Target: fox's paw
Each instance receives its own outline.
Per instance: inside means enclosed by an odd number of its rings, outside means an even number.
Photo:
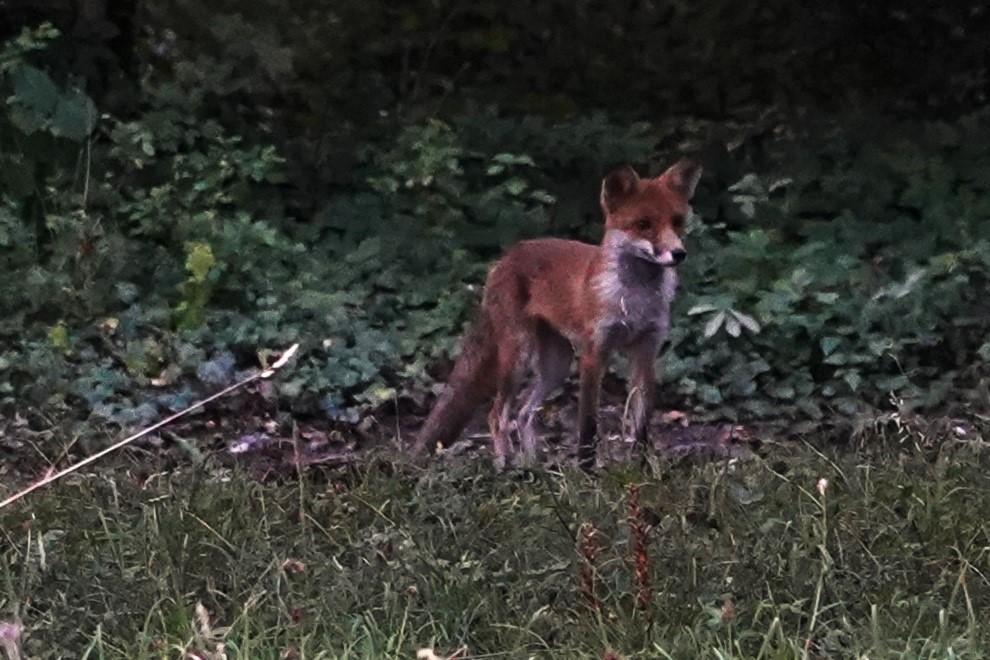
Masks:
[[[524,451],[514,455],[512,463],[515,468],[522,470],[532,470],[541,466],[545,461],[545,456],[540,452],[526,452]]]
[[[597,459],[596,452],[593,450],[589,452],[583,451],[579,451],[577,458],[577,466],[583,471],[588,474],[593,474],[597,468]]]

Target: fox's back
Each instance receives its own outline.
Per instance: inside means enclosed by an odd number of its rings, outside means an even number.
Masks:
[[[574,341],[580,341],[587,329],[597,301],[590,299],[588,281],[593,276],[600,247],[582,242],[556,238],[548,238],[524,241],[512,246],[491,270],[486,283],[484,305],[510,322],[518,313],[527,319],[544,320],[561,334]]]

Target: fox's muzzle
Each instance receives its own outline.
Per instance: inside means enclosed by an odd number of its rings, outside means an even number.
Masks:
[[[654,247],[653,255],[658,264],[665,266],[677,266],[685,260],[687,253],[685,249],[681,248],[675,248],[671,250],[661,250]]]

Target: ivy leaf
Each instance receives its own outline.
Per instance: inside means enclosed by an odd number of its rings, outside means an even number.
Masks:
[[[196,372],[198,379],[205,384],[219,386],[228,384],[233,380],[236,362],[234,355],[228,351],[223,351],[211,360],[207,360],[197,365]]]

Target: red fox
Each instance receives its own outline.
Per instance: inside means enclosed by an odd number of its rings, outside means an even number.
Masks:
[[[577,439],[579,465],[589,469],[595,462],[600,384],[610,356],[615,350],[628,356],[631,370],[631,411],[636,446],[646,442],[655,382],[654,363],[669,330],[670,310],[677,284],[676,268],[687,256],[682,240],[690,202],[703,169],[696,159],[682,159],[656,178],[643,179],[629,166],[612,171],[603,181],[599,200],[606,226],[601,245],[551,238],[524,241],[512,246],[488,273],[479,313],[465,337],[449,381],[421,429],[412,449],[416,452],[455,440],[481,402],[495,396],[488,418],[496,466],[503,467],[512,453],[510,412],[528,370],[533,376],[515,421],[524,458],[531,461],[536,455],[535,415],[545,397],[566,381],[574,353],[578,353],[580,380]]]

